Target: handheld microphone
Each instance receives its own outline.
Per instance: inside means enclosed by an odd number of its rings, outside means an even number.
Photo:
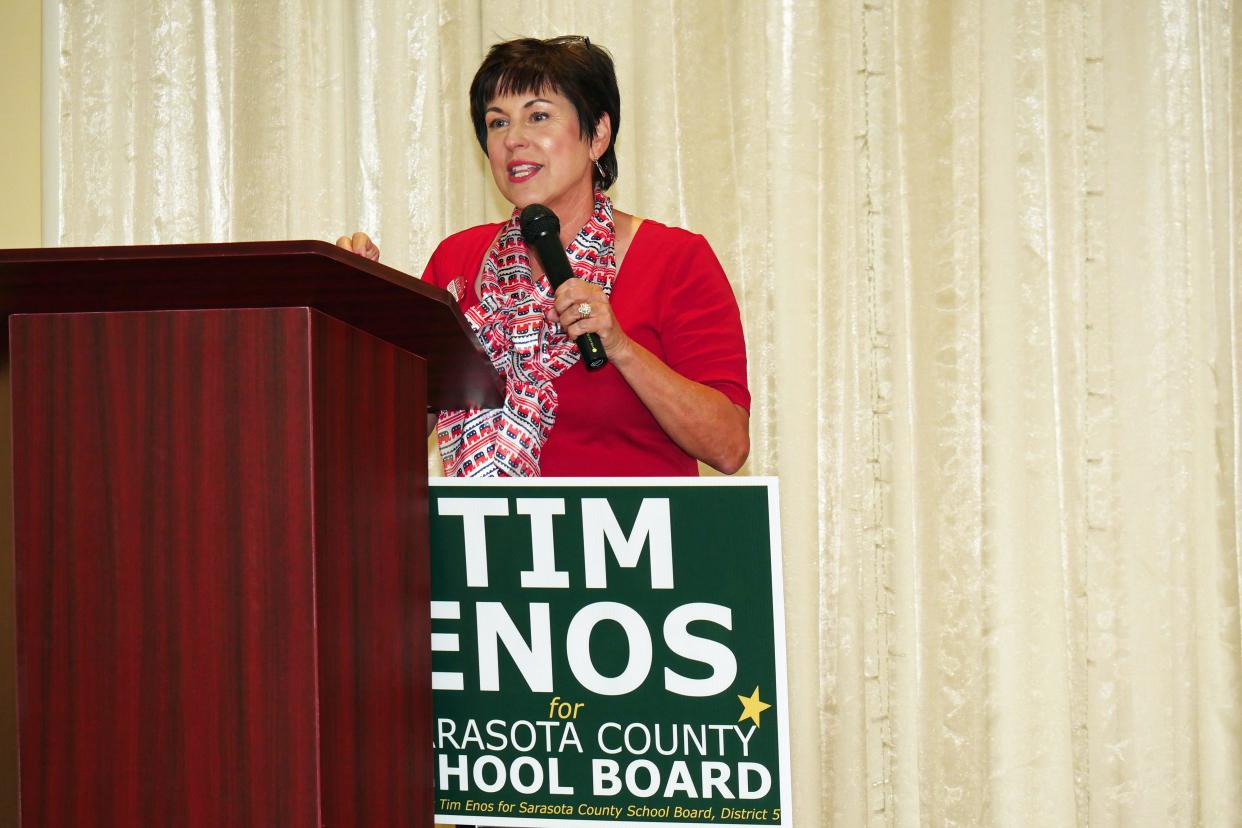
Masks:
[[[527,245],[535,250],[550,284],[554,290],[567,280],[574,277],[566,252],[560,242],[560,222],[555,213],[542,204],[531,204],[520,212],[520,226],[522,235]],[[594,333],[585,333],[576,338],[576,343],[587,370],[596,370],[606,365],[608,359],[598,335]]]

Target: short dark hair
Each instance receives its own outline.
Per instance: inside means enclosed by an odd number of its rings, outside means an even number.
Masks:
[[[547,39],[523,38],[494,44],[489,50],[471,83],[470,92],[471,119],[480,145],[487,154],[486,106],[497,95],[532,93],[550,90],[565,96],[575,108],[583,138],[590,140],[603,114],[608,113],[611,124],[611,134],[608,147],[598,160],[604,175],[593,169],[592,175],[596,185],[606,190],[614,183],[618,175],[615,143],[620,124],[620,100],[613,60],[607,51],[585,37],[564,36]]]

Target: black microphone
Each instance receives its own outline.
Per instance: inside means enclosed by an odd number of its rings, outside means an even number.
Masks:
[[[521,233],[528,247],[535,250],[550,284],[554,290],[567,280],[574,277],[566,252],[560,242],[560,222],[555,213],[542,204],[531,204],[522,210],[520,216]],[[606,365],[608,360],[598,334],[586,333],[577,337],[576,343],[587,370],[596,370]]]

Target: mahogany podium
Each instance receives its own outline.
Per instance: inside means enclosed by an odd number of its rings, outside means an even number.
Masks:
[[[430,826],[433,812],[426,502],[426,410],[499,403],[500,383],[448,293],[320,241],[152,247],[0,251],[0,307],[7,319],[12,411],[13,550],[16,567],[18,725],[21,826]]]

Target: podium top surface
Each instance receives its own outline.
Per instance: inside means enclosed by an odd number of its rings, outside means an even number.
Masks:
[[[320,240],[207,244],[0,250],[0,312],[6,320],[10,314],[212,309],[219,308],[311,307],[428,360],[428,405],[433,408],[501,405],[504,387],[449,292]],[[0,332],[0,350],[7,352],[8,324]]]

